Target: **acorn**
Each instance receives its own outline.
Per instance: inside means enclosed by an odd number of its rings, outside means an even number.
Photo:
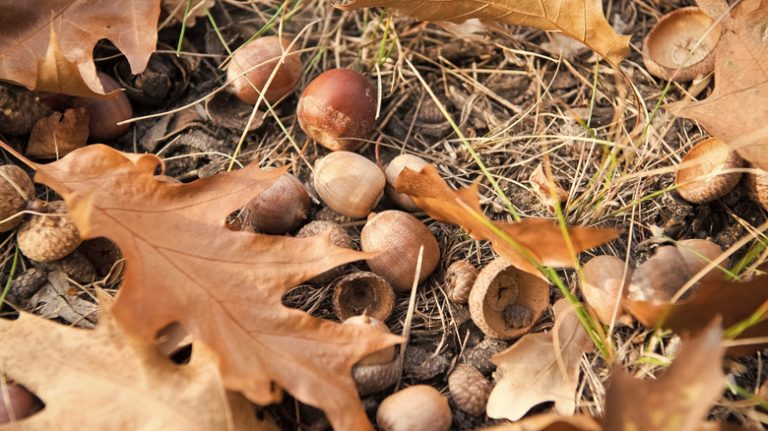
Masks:
[[[231,82],[229,90],[241,100],[252,105],[258,101],[259,93],[265,88],[270,77],[274,71],[274,76],[264,95],[264,99],[272,105],[292,92],[296,87],[302,75],[302,63],[298,53],[291,51],[286,54],[282,63],[278,65],[283,53],[290,45],[290,41],[276,36],[266,36],[254,40],[238,49],[227,66],[227,81]]]
[[[470,292],[469,303],[470,314],[474,322],[487,336],[502,339],[511,339],[527,333],[541,316],[549,304],[549,284],[537,277],[522,271],[516,268],[503,258],[497,258],[481,270]]]
[[[446,271],[445,280],[445,293],[449,300],[458,304],[467,304],[471,289],[478,275],[478,270],[470,263],[464,260],[460,260],[451,264]]]
[[[395,384],[399,378],[402,371],[402,365],[398,357],[394,346],[389,346],[378,351],[372,353],[360,360],[352,369],[352,375],[359,393],[362,396],[381,391]],[[378,320],[369,316],[363,315],[350,317],[342,323],[346,325],[361,325],[370,326],[383,333],[390,333],[388,327]]]
[[[714,52],[721,35],[721,26],[698,7],[683,7],[663,16],[646,36],[643,46],[643,61],[646,67],[651,74],[660,78],[680,82],[690,81],[697,76],[709,73],[714,69]]]
[[[470,365],[460,363],[448,378],[448,384],[451,396],[457,408],[473,416],[484,416],[488,400],[492,387],[491,383],[475,368]]]
[[[311,204],[311,199],[303,184],[293,175],[286,172],[277,179],[272,185],[246,204],[242,214],[244,222],[251,225],[256,231],[275,235],[281,235],[296,229],[306,220]]]
[[[391,285],[383,278],[373,273],[365,271],[359,271],[344,275],[335,285],[332,299],[334,312],[340,320],[345,320],[357,315],[365,315],[383,322],[389,318],[394,307],[395,295]]]
[[[314,185],[319,196],[328,207],[344,215],[357,219],[366,217],[382,197],[386,181],[384,175],[376,164],[361,155],[345,151],[338,151],[329,154],[318,161],[315,166]]]
[[[748,174],[746,183],[748,192],[750,197],[761,205],[764,209],[768,210],[768,172],[761,170],[758,172],[752,172]]]
[[[414,430],[425,431],[446,431],[450,429],[452,421],[452,414],[447,399],[440,394],[435,388],[427,385],[414,385],[399,391],[385,398],[379,406],[376,417],[377,423],[382,431],[410,431]]]
[[[330,235],[331,243],[336,246],[350,249],[354,249],[354,242],[346,229],[334,222],[323,220],[314,220],[302,227],[296,235],[297,238],[312,237],[330,231]],[[344,266],[339,266],[312,278],[309,282],[319,284],[323,284],[327,283],[341,275],[343,271]]]
[[[708,240],[696,239],[680,240],[673,246],[660,246],[651,258],[637,267],[633,274],[628,290],[628,298],[634,301],[655,301],[662,302],[670,300],[681,287],[692,277],[720,255],[722,251],[718,245]],[[717,280],[723,276],[720,269],[714,268],[704,276],[700,281]],[[722,264],[727,267],[727,263]]]
[[[675,180],[677,191],[684,199],[690,202],[699,204],[713,201],[727,194],[737,185],[741,177],[741,172],[720,172],[742,167],[744,163],[743,159],[724,142],[716,138],[709,138],[700,142],[690,149],[683,158],[677,170]]]
[[[21,420],[32,415],[43,407],[42,402],[33,394],[23,387],[13,382],[9,382],[0,389],[0,424],[4,424]],[[7,407],[11,407],[10,411]],[[7,393],[8,398],[5,398]]]
[[[614,256],[605,255],[592,258],[582,267],[583,279],[581,290],[586,302],[594,311],[601,322],[607,325],[611,324],[616,310],[616,319],[623,315],[621,303],[623,298],[627,293],[633,271],[630,267],[625,270],[625,262]]]
[[[384,171],[387,182],[385,193],[388,199],[402,209],[409,212],[419,211],[420,209],[408,195],[395,192],[395,186],[397,178],[404,169],[406,168],[419,173],[423,167],[430,163],[417,156],[409,154],[401,154],[393,159],[388,165]]]
[[[82,241],[75,225],[67,212],[66,204],[62,201],[54,201],[43,204],[43,215],[34,215],[18,229],[18,245],[21,252],[31,260],[42,262],[50,262],[63,258],[75,250]]]
[[[300,126],[309,137],[331,151],[356,151],[370,138],[376,128],[377,93],[375,88],[364,75],[349,69],[338,68],[326,71],[315,78],[304,90],[299,100],[297,108],[297,116]]]
[[[5,232],[13,229],[19,225],[23,220],[20,213],[26,206],[27,202],[31,201],[35,195],[34,185],[28,174],[22,169],[15,165],[2,165],[0,168],[0,232]]]
[[[407,292],[412,289],[420,248],[424,246],[421,270],[418,277],[418,283],[422,282],[432,273],[439,263],[440,255],[440,250],[436,239],[432,233],[420,220],[408,213],[395,210],[390,210],[375,214],[371,214],[361,232],[361,247],[364,252],[380,252],[376,256],[365,260],[372,271],[390,282],[395,289],[401,292]]]
[[[118,83],[110,76],[101,72],[96,72],[106,93],[116,92],[107,98],[82,99],[88,111],[89,137],[90,141],[109,141],[118,137],[127,131],[130,125],[128,124],[118,125],[117,123],[130,119],[133,114],[131,103]]]

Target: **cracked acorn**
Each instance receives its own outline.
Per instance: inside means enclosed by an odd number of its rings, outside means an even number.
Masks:
[[[326,71],[318,76],[304,89],[297,106],[297,117],[302,130],[312,139],[331,151],[356,151],[370,138],[376,128],[377,92],[366,76],[349,69],[339,68]]]
[[[452,421],[452,414],[447,399],[431,386],[425,385],[414,385],[399,391],[385,398],[378,407],[376,418],[377,423],[383,431],[410,431],[414,430],[425,431],[449,431]]]
[[[373,272],[383,277],[399,292],[407,292],[411,290],[418,260],[420,247],[424,245],[422,264],[417,283],[423,282],[437,267],[440,257],[440,250],[436,239],[428,227],[411,214],[396,210],[388,210],[378,213],[372,213],[361,232],[360,240],[362,250],[368,252],[381,252],[377,256],[365,260]]]
[[[27,204],[34,196],[34,185],[28,174],[22,169],[15,165],[2,165],[0,168],[0,232],[5,232],[13,229],[19,225],[23,220],[19,212],[23,210]]]
[[[393,345],[372,353],[360,360],[352,369],[352,375],[360,395],[366,395],[381,391],[395,384],[401,375],[402,369],[402,364],[396,354],[395,346]],[[358,315],[344,320],[343,324],[348,325],[353,325],[370,326],[381,332],[389,334],[389,328],[382,321],[366,315]]]
[[[502,339],[509,339],[521,336],[529,331],[549,305],[549,284],[537,277],[519,270],[504,259],[499,257],[484,267],[479,273],[470,293],[469,300],[469,308],[472,319],[475,323],[487,336]]]
[[[384,175],[377,165],[359,154],[346,151],[336,151],[325,156],[315,164],[314,186],[317,193],[324,203],[333,210],[351,218],[358,219],[366,217],[379,201],[383,195],[386,180]]]
[[[268,103],[273,104],[294,91],[301,77],[302,71],[302,63],[298,53],[290,51],[285,55],[280,64],[282,54],[290,45],[290,41],[276,36],[266,36],[254,40],[246,45],[239,48],[227,66],[227,81],[231,82],[229,90],[241,100],[252,105],[257,103],[259,96],[259,92],[265,88],[270,77],[274,71],[274,75],[263,97]]]
[[[78,231],[74,223],[68,214],[66,205],[63,201],[43,202],[42,215],[34,215],[18,229],[18,242],[19,250],[27,257],[32,260],[42,262],[51,262],[62,258],[73,252],[82,242]]]

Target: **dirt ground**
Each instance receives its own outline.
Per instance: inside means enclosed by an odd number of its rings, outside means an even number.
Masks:
[[[710,238],[725,249],[748,234],[748,227],[762,224],[766,215],[739,187],[723,198],[706,205],[689,205],[673,192],[663,192],[673,184],[674,167],[686,150],[707,134],[691,121],[677,119],[656,105],[678,100],[688,93],[712,91],[711,79],[686,85],[675,84],[664,94],[666,83],[649,75],[641,59],[642,38],[662,14],[692,2],[627,0],[604,2],[607,17],[618,32],[632,35],[630,55],[619,72],[585,48],[560,36],[525,27],[501,27],[473,34],[471,26],[440,26],[372,10],[344,13],[322,0],[291,5],[289,16],[265,32],[296,40],[306,66],[299,90],[324,70],[345,66],[364,73],[377,83],[380,93],[379,131],[360,153],[384,165],[399,153],[413,153],[432,163],[455,188],[480,180],[483,206],[496,220],[510,219],[502,203],[427,92],[416,73],[427,82],[523,217],[554,217],[548,205],[529,180],[533,172],[547,158],[556,181],[569,194],[564,213],[569,224],[618,227],[623,235],[604,247],[582,255],[582,262],[598,254],[613,254],[635,266],[649,257],[657,244],[687,238]],[[106,42],[96,49],[98,69],[131,82],[134,117],[151,116],[137,122],[113,144],[123,151],[154,152],[165,158],[168,175],[186,183],[226,169],[252,108],[223,93],[210,97],[226,80],[219,63],[227,56],[210,22],[203,18],[187,30],[181,58],[173,53],[181,30],[179,24],[168,24],[160,33],[161,48],[140,80],[127,74],[125,60]],[[445,268],[456,260],[469,260],[479,268],[495,257],[489,244],[472,240],[459,228],[436,222],[417,213],[437,237],[442,251],[440,267],[419,289],[401,385],[427,383],[447,394],[447,376],[458,363],[469,362],[490,378],[494,369],[488,358],[511,343],[487,339],[471,321],[467,308],[448,301],[442,288]],[[288,165],[313,194],[312,218],[331,217],[312,189],[311,166],[328,151],[306,139],[295,118],[298,90],[269,113],[259,112],[237,159],[244,164],[255,159],[263,166]],[[233,49],[262,28],[281,3],[272,1],[248,5],[221,1],[212,12],[223,38]],[[662,336],[652,353],[645,350],[654,332],[636,324],[611,332],[620,362],[639,375],[649,376],[664,368],[636,360],[645,354],[673,355],[678,337]],[[597,355],[584,358],[578,410],[600,417],[609,370]],[[285,304],[335,321],[330,299],[331,283],[324,285],[303,284],[284,296]],[[287,397],[282,404],[266,408],[284,429],[326,429],[322,414]],[[742,388],[754,389],[765,379],[761,354],[732,364]],[[386,323],[394,333],[401,333],[410,298],[398,295],[394,313]],[[454,409],[454,429],[471,429],[493,423],[486,418],[474,417]],[[719,419],[744,421],[748,409],[734,405],[717,406],[711,415]],[[338,218],[357,240],[363,222]],[[372,419],[383,393],[363,399]],[[532,331],[548,331],[552,326],[551,317],[544,317]],[[571,271],[560,271],[573,289],[578,280]],[[362,263],[345,266],[345,273],[364,268]],[[635,133],[647,120],[653,115],[646,133]],[[2,237],[5,256],[12,252],[6,236]],[[385,199],[375,210],[393,208]],[[732,258],[733,263],[745,255],[742,250]],[[553,288],[552,303],[561,295]],[[8,140],[22,148],[23,140]]]

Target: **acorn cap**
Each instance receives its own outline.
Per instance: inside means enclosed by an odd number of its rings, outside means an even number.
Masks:
[[[699,204],[716,200],[731,191],[738,184],[742,172],[730,172],[719,174],[724,170],[738,169],[744,165],[743,159],[724,142],[716,138],[709,138],[700,142],[690,149],[683,158],[677,170],[675,180],[677,190],[681,197],[690,202]]]
[[[356,385],[359,395],[364,396],[372,394],[383,390],[394,385],[398,380],[402,373],[402,361],[398,355],[392,362],[383,364],[355,365],[352,369],[352,375]]]
[[[762,171],[756,173],[752,172],[747,175],[747,189],[750,197],[761,205],[764,209],[768,210],[768,172],[760,170]]]
[[[2,165],[0,168],[0,232],[8,231],[16,227],[23,221],[23,217],[17,216],[2,223],[1,221],[13,216],[25,208],[27,202],[34,198],[34,185],[28,174],[22,169],[15,165]]]
[[[46,202],[45,211],[50,214],[33,216],[18,229],[18,245],[21,252],[30,259],[41,262],[50,262],[65,257],[76,249],[82,241],[75,225],[67,212],[66,204],[62,201]]]
[[[627,268],[625,277],[625,265],[624,261],[614,256],[603,255],[592,258],[582,267],[583,279],[581,290],[586,302],[594,311],[601,322],[609,325],[613,319],[614,310],[617,306],[616,303],[621,301],[627,293],[632,275],[632,268]],[[622,308],[619,303],[616,320],[622,315]]]
[[[450,301],[459,304],[467,304],[471,289],[478,275],[478,270],[470,263],[464,260],[460,260],[451,264],[446,271],[445,278],[445,285],[444,287],[446,295]]]
[[[414,430],[425,431],[448,431],[452,422],[452,414],[447,399],[431,386],[425,385],[414,385],[399,391],[385,398],[380,404],[376,415],[377,423],[382,431],[410,431]]]
[[[389,318],[394,307],[395,295],[391,285],[382,277],[371,272],[363,271],[358,271],[346,275],[337,281],[334,287],[333,298],[333,308],[335,313],[340,320],[345,320],[351,317],[364,314],[380,321],[384,321]]]
[[[488,400],[492,387],[491,383],[475,368],[466,364],[459,364],[448,378],[448,386],[455,405],[458,409],[475,416],[484,416]]]
[[[401,172],[406,168],[418,172],[429,163],[420,157],[410,154],[401,154],[393,159],[387,166],[384,172],[387,182],[385,193],[388,199],[402,209],[411,212],[419,211],[420,209],[408,195],[396,192],[394,187],[397,179]]]
[[[549,284],[535,276],[524,272],[516,268],[503,258],[497,258],[481,270],[470,293],[469,302],[470,313],[473,321],[487,336],[502,339],[508,339],[520,336],[528,332],[546,309],[549,303]]]
[[[653,75],[666,80],[672,80],[680,82],[689,81],[697,76],[706,74],[714,70],[714,51],[721,34],[721,28],[714,20],[697,7],[683,7],[663,16],[645,37],[643,48],[643,61],[649,72]]]

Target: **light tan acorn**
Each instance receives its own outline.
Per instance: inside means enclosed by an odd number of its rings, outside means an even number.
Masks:
[[[393,159],[387,166],[384,172],[386,177],[387,183],[385,190],[385,194],[389,200],[405,211],[414,212],[420,210],[409,196],[404,194],[395,192],[395,187],[396,181],[401,172],[406,168],[418,172],[429,163],[420,157],[410,154],[401,154]]]
[[[49,262],[63,258],[75,250],[82,241],[75,225],[67,212],[66,204],[62,201],[54,201],[43,204],[43,215],[34,215],[19,228],[18,235],[18,245],[21,252],[30,259],[41,262]]]
[[[452,414],[447,399],[431,386],[425,385],[414,385],[399,391],[385,398],[379,406],[376,417],[378,426],[384,431],[449,431],[452,421]]]
[[[26,204],[34,198],[34,185],[28,174],[24,170],[17,166],[13,165],[2,165],[0,168],[0,232],[8,231],[18,226],[24,220],[18,213],[25,208]]]
[[[314,184],[316,190],[321,199],[333,210],[344,215],[357,219],[366,217],[382,197],[386,181],[383,173],[376,164],[359,154],[346,151],[336,151],[320,159],[315,165]]]

